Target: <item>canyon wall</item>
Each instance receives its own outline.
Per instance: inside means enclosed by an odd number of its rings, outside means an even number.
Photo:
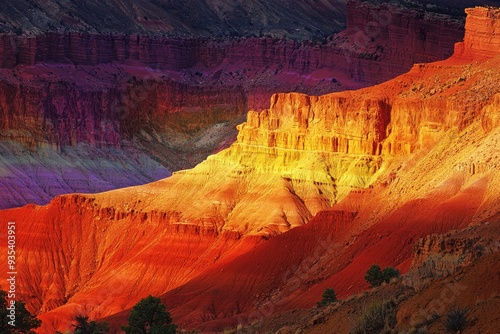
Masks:
[[[4,189],[2,202],[11,206],[45,202],[58,192],[41,190],[51,188],[35,176],[31,182],[38,191],[23,200],[21,183],[29,187],[29,177],[14,184],[15,175],[22,175],[18,167],[29,161],[29,157],[10,154],[16,145],[21,144],[34,156],[34,169],[61,182],[59,189],[88,192],[108,189],[112,185],[130,186],[136,183],[117,181],[99,170],[96,160],[81,169],[77,156],[70,157],[67,152],[83,152],[86,158],[97,160],[89,152],[104,150],[131,148],[126,153],[141,156],[142,160],[114,157],[108,161],[112,166],[119,160],[134,176],[129,179],[152,181],[171,171],[193,167],[207,156],[229,146],[236,138],[236,125],[242,122],[246,111],[268,109],[272,93],[292,91],[316,95],[379,83],[409,69],[414,62],[442,59],[450,53],[454,43],[462,38],[463,30],[460,20],[451,19],[441,20],[432,15],[412,10],[408,11],[392,6],[379,7],[352,0],[347,6],[347,30],[322,42],[300,41],[274,37],[224,38],[213,40],[203,37],[164,37],[157,34],[126,34],[66,31],[24,35],[5,34],[0,36],[0,138],[6,143],[4,169],[9,176],[0,181]],[[304,123],[291,138],[285,127],[281,132],[273,125],[268,128],[270,145],[312,149],[327,150],[332,152],[380,154],[387,120],[387,102],[383,96],[346,106],[340,120],[329,119],[308,131],[334,131],[318,138],[308,134],[306,143],[301,133]],[[40,150],[52,150],[68,166],[74,165],[79,176],[89,172],[107,187],[89,185],[88,189],[72,186],[80,177],[64,176],[59,169],[48,167]],[[371,133],[363,139],[362,129],[345,132],[341,127],[350,127],[355,120],[350,113],[355,110],[367,114],[373,111],[378,113],[363,126]],[[313,102],[312,112],[331,102],[343,108],[345,96],[336,102],[321,98],[306,98]],[[279,122],[281,105],[271,107],[271,122]],[[250,131],[241,132],[243,142],[254,140]],[[446,31],[443,38],[434,35],[433,31]],[[309,122],[309,116],[303,114],[298,121]],[[158,162],[165,168],[160,174],[154,161]],[[357,184],[366,186],[367,178],[363,176]],[[428,39],[412,32],[419,28]],[[89,145],[90,149],[78,149],[79,145]],[[293,158],[288,152],[285,160]]]
[[[446,58],[453,54],[453,45],[464,37],[463,24],[461,19],[417,9],[410,9],[394,4],[376,4],[360,1],[349,1],[346,20],[346,30],[340,33],[333,40],[335,44],[340,44],[345,49],[344,54],[354,54],[353,59],[343,66],[360,79],[367,79],[374,84],[386,81],[394,77],[394,73],[404,73],[410,69],[413,64],[431,62]],[[361,61],[355,58],[360,58],[364,60],[374,60],[374,62]],[[348,35],[347,44],[344,39]]]
[[[115,86],[111,79],[103,77],[97,83],[84,79],[76,80],[69,76],[66,81],[59,81],[55,77],[33,83],[30,76],[14,80],[0,82],[1,138],[25,143],[29,149],[42,145],[52,147],[74,146],[78,143],[84,142],[94,146],[120,147],[122,139],[130,139],[143,128],[175,126],[168,118],[172,114],[182,112],[198,112],[200,128],[206,123],[212,124],[223,121],[228,121],[244,113],[247,100],[242,90],[235,87],[230,94],[222,87],[190,87],[166,78],[154,78],[142,72],[144,77],[137,79],[128,73],[120,73],[130,79]],[[62,70],[72,71],[75,76],[89,74],[74,69],[62,67]],[[118,75],[120,68],[107,68],[113,72],[112,76]],[[203,120],[204,117],[220,118],[216,119]],[[43,76],[44,72],[38,71]]]
[[[500,47],[499,21],[500,15],[500,11],[498,8],[490,7],[478,7],[474,8],[470,8],[466,10],[468,17],[465,28],[466,32],[463,43],[458,43],[457,48],[456,55],[461,58],[472,59],[483,59],[498,55]]]
[[[113,62],[138,61],[147,66],[169,70],[183,70],[199,64],[210,69],[219,65],[224,61],[243,63],[250,67],[281,65],[287,70],[300,74],[310,73],[318,69],[334,67],[347,72],[354,80],[366,85],[382,82],[406,71],[416,62],[429,62],[444,58],[452,53],[454,44],[463,38],[463,21],[450,17],[387,5],[376,5],[355,1],[348,1],[346,30],[338,35],[331,36],[325,43],[270,38],[239,38],[216,40],[204,38],[178,38],[141,35],[92,34],[79,32],[49,33],[31,36],[2,35],[0,39],[0,63],[2,67],[13,67],[17,65],[32,65],[38,63],[70,63],[78,65],[95,65]]]
[[[426,65],[417,65],[408,73],[378,86],[317,97],[294,93],[283,93],[272,96],[269,109],[248,112],[247,122],[240,125],[236,143],[203,161],[193,169],[175,172],[171,177],[149,184],[90,195],[68,195],[55,198],[48,206],[30,206],[0,211],[2,221],[16,221],[20,249],[18,264],[26,269],[19,281],[19,294],[28,304],[31,311],[43,315],[45,332],[69,328],[71,317],[88,304],[87,312],[94,318],[125,310],[149,293],[166,293],[163,298],[172,302],[174,320],[186,327],[218,331],[243,319],[252,319],[254,309],[260,317],[263,312],[314,305],[326,287],[333,286],[340,297],[365,289],[364,274],[372,263],[396,266],[403,272],[410,268],[413,243],[431,233],[442,233],[497,217],[500,207],[498,145],[500,141],[500,130],[497,126],[500,57],[493,57],[460,65],[452,60]],[[138,119],[154,117],[137,111]],[[178,261],[173,254],[186,254]],[[5,250],[0,252],[0,260],[7,255]],[[101,72],[111,71],[102,65]]]

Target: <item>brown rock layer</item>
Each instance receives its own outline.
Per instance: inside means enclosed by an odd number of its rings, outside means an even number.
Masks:
[[[457,51],[456,53],[458,57],[468,59],[476,59],[489,58],[498,55],[500,52],[500,11],[498,8],[490,7],[475,7],[466,10],[468,16],[465,28],[466,32],[465,35],[464,42],[457,45]]]
[[[154,37],[142,35],[108,35],[74,32],[56,33],[52,32],[32,37],[9,35],[0,35],[0,66],[5,67],[13,67],[19,64],[28,65],[50,62],[84,65],[94,65],[115,62],[138,61],[147,66],[169,70],[183,70],[200,64],[208,68],[216,67],[224,61],[231,63],[243,62],[248,66],[261,68],[267,66],[279,65],[285,70],[300,74],[309,74],[321,68],[336,68],[341,81],[346,77],[365,85],[380,83],[406,71],[416,62],[427,62],[442,59],[453,52],[453,44],[463,38],[462,21],[411,10],[404,10],[394,6],[376,6],[357,1],[349,1],[347,9],[347,24],[345,32],[330,38],[331,42],[324,44],[304,41],[280,40],[273,38],[255,38],[231,39],[215,41],[203,38],[193,38],[187,39]]]
[[[413,247],[413,257],[410,271],[404,278],[404,283],[417,289],[421,287],[430,280],[454,274],[455,270],[469,265],[483,256],[500,251],[500,243],[497,239],[500,227],[499,223],[495,221],[495,223],[486,222],[480,225],[472,226],[460,231],[453,231],[444,235],[439,235],[433,234],[417,241]]]
[[[244,113],[246,102],[244,93],[236,88],[229,92],[221,88],[190,87],[166,78],[153,78],[146,76],[137,80],[128,73],[129,81],[116,86],[109,79],[98,82],[98,87],[87,87],[94,83],[90,81],[66,81],[42,80],[32,83],[29,77],[11,82],[0,81],[0,138],[25,143],[28,147],[33,149],[41,145],[59,148],[66,146],[74,146],[78,143],[83,142],[96,146],[120,147],[123,139],[129,139],[145,128],[155,128],[160,134],[170,127],[175,127],[172,114],[198,112],[198,128],[233,119]],[[110,68],[114,73],[119,73],[120,68]],[[85,75],[84,71],[77,71],[74,75]],[[67,70],[73,71],[74,67]]]

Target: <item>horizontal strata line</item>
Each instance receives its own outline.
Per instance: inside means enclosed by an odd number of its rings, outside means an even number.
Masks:
[[[271,150],[292,151],[300,152],[315,153],[321,153],[337,155],[350,155],[360,157],[360,156],[373,157],[381,157],[381,155],[373,155],[365,153],[361,154],[351,153],[345,153],[337,151],[312,150],[308,149],[294,149],[290,148],[272,147],[267,146],[263,145],[250,144],[242,143],[234,143],[233,145],[241,146],[254,147],[263,148]]]

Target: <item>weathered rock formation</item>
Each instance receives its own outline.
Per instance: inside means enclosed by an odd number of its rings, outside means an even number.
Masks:
[[[68,328],[71,317],[84,309],[92,317],[104,317],[129,308],[146,294],[163,294],[176,322],[186,327],[209,331],[249,322],[278,310],[314,305],[326,287],[333,286],[340,297],[365,289],[364,272],[373,263],[396,266],[404,273],[410,267],[413,243],[431,233],[442,233],[498,217],[500,198],[498,106],[499,56],[467,64],[457,65],[455,59],[428,65],[418,65],[409,73],[381,85],[357,91],[337,93],[319,97],[285,93],[273,96],[270,108],[259,112],[249,112],[247,122],[240,126],[237,142],[190,170],[176,172],[172,177],[145,185],[92,195],[69,195],[55,198],[47,207],[36,206],[0,211],[1,221],[16,221],[19,253],[17,262],[22,271],[18,283],[19,294],[33,312],[41,314],[46,332]],[[2,250],[0,260],[8,253]]]
[[[0,63],[2,67],[52,62],[82,65],[94,65],[115,62],[121,63],[138,61],[144,65],[169,71],[185,70],[197,66],[213,70],[224,62],[244,64],[248,69],[279,66],[281,70],[301,75],[310,75],[321,68],[334,69],[338,72],[334,77],[342,83],[350,84],[349,79],[361,85],[370,85],[385,81],[409,70],[414,63],[436,61],[452,54],[454,43],[463,39],[463,21],[457,18],[389,5],[376,5],[350,0],[347,7],[347,23],[345,31],[322,42],[300,41],[272,38],[236,38],[217,40],[199,37],[181,38],[150,36],[145,35],[95,34],[76,32],[55,33],[51,32],[34,36],[0,35]]]
[[[410,271],[404,277],[403,283],[418,289],[427,284],[432,280],[454,274],[458,269],[469,265],[484,256],[495,253],[500,251],[500,243],[497,239],[500,226],[494,217],[494,223],[486,222],[480,225],[472,226],[460,231],[454,231],[444,235],[434,234],[425,237],[416,242],[413,247],[413,258]]]
[[[499,28],[500,24],[499,20],[500,16],[500,12],[498,8],[490,7],[475,7],[466,10],[468,17],[466,25],[466,35],[463,43],[457,44],[456,56],[469,60],[472,59],[483,59],[498,55],[500,47],[500,39]]]
[[[159,162],[170,171],[192,167],[207,156],[228,146],[236,137],[235,125],[241,122],[246,111],[267,109],[272,94],[281,91],[320,94],[378,83],[404,72],[415,62],[441,59],[451,52],[454,42],[461,39],[464,30],[459,20],[405,10],[392,6],[379,7],[353,1],[348,4],[347,31],[322,43],[272,38],[224,38],[214,41],[203,37],[182,38],[169,36],[66,31],[23,35],[5,34],[0,37],[0,131],[0,139],[9,147],[21,144],[35,157],[6,155],[4,162],[7,177],[1,180],[2,187],[9,190],[0,194],[2,205],[15,206],[30,203],[46,203],[48,198],[67,191],[90,192],[110,189],[110,185],[125,186],[158,179],[155,163],[139,163],[127,158],[111,159],[110,164],[120,160],[130,178],[102,173],[95,161],[75,170],[75,176],[64,176],[59,169],[48,167],[38,150],[52,149],[68,165],[80,164],[76,156],[70,157],[65,152],[79,152],[76,147],[89,145],[92,151],[129,148],[137,154]],[[269,141],[303,148],[336,152],[378,154],[382,150],[388,107],[384,97],[359,102],[345,107],[340,120],[327,119],[325,124],[313,125],[307,132],[334,131],[330,134],[302,136],[303,126],[291,137],[285,127],[278,131],[271,126]],[[22,183],[12,181],[20,172],[18,166],[30,160],[39,172],[58,180],[70,178],[60,186],[51,188],[36,176],[31,180],[36,192],[30,192],[29,174]],[[356,121],[352,113],[355,109],[366,114],[378,109],[382,115],[374,116],[359,129],[347,132],[339,129]],[[86,172],[96,176],[106,187],[89,184],[88,188],[71,186]],[[306,98],[313,101],[313,113],[331,98]],[[269,111],[273,118],[281,117],[278,104]],[[254,139],[250,131],[241,132],[243,142]],[[366,176],[348,184],[361,186],[367,183]],[[422,41],[414,32],[417,28],[430,37]],[[347,96],[334,98],[341,108]],[[298,122],[309,122],[310,115],[301,115]],[[380,28],[375,35],[369,28],[375,23]],[[441,40],[433,31],[447,31]],[[375,172],[379,163],[374,161],[371,174]],[[289,153],[281,160],[294,158]],[[362,133],[365,129],[369,134],[366,139]],[[388,150],[403,150],[392,146]],[[350,164],[355,160],[347,160],[344,165]],[[279,96],[276,101],[287,102]],[[85,158],[95,159],[88,153]],[[32,195],[24,196],[25,190]]]

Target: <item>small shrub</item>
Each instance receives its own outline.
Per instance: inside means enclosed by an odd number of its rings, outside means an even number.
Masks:
[[[371,287],[375,287],[380,286],[383,282],[389,283],[392,278],[399,277],[400,273],[396,268],[391,267],[387,267],[383,270],[381,270],[380,265],[374,264],[367,271],[365,276],[365,280],[369,283]]]
[[[375,264],[370,267],[366,273],[365,278],[365,279],[371,286],[372,287],[380,286],[383,282],[383,275],[380,266],[376,264]]]
[[[390,332],[396,323],[396,313],[395,304],[390,302],[385,303],[375,303],[371,305],[368,309],[362,316],[358,322],[351,331],[350,334],[366,334],[385,333]]]
[[[457,308],[455,307],[450,310],[446,316],[445,322],[445,326],[448,331],[452,333],[456,333],[457,331],[461,331],[466,327],[467,323],[467,315],[468,311],[467,308]]]
[[[336,295],[333,288],[328,288],[323,292],[322,299],[319,303],[318,301],[317,305],[318,307],[325,306],[333,303],[337,301]]]
[[[386,267],[383,271],[383,277],[385,282],[389,283],[392,278],[394,278],[399,277],[400,273],[399,272],[396,268],[390,267]]]
[[[89,321],[89,316],[80,315],[76,315],[74,320],[76,323],[72,325],[75,329],[74,334],[103,334],[109,332],[109,324],[106,322]]]
[[[166,308],[159,298],[149,295],[148,297],[144,298],[133,307],[128,320],[128,326],[122,326],[121,328],[126,334],[149,333],[176,334],[177,325],[173,324],[169,312],[166,311]]]

